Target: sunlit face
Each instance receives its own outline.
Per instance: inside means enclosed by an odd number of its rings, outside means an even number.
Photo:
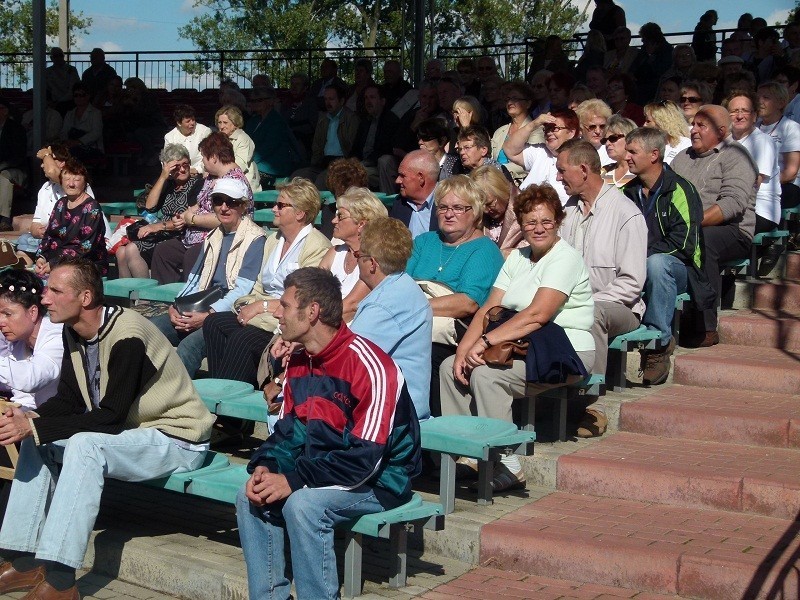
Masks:
[[[558,224],[552,211],[547,205],[542,203],[535,206],[533,210],[523,215],[521,221],[521,227],[523,231],[523,237],[528,242],[532,249],[534,255],[540,256],[549,251],[558,240]]]
[[[195,132],[196,126],[196,119],[193,117],[184,117],[178,124],[177,122],[177,127],[180,133],[185,136],[190,136]]]
[[[247,202],[240,199],[233,199],[223,194],[212,194],[212,200],[213,210],[217,218],[226,232],[235,230],[247,210]],[[218,204],[221,200],[225,200],[222,204]]]
[[[62,172],[61,177],[61,185],[67,196],[74,197],[78,196],[84,192],[86,188],[86,180],[84,175],[66,172]]]
[[[486,157],[489,153],[489,149],[487,147],[478,145],[477,141],[473,139],[458,141],[458,151],[463,165],[467,168],[475,168],[481,165]]]
[[[230,136],[237,128],[226,114],[221,114],[217,119],[217,126],[218,130],[227,136]]]
[[[531,106],[531,101],[521,96],[518,91],[510,90],[505,97],[505,103],[507,114],[513,118],[523,115],[528,114]]]
[[[273,223],[275,227],[279,227],[282,225],[286,225],[296,221],[296,215],[297,211],[291,198],[283,191],[281,191],[275,204],[272,208],[274,216]]]
[[[280,325],[282,338],[287,342],[301,341],[310,329],[310,323],[307,312],[310,307],[300,308],[296,295],[296,287],[292,286],[285,290],[281,297],[279,305],[274,314]]]
[[[671,101],[677,104],[679,103],[679,99],[681,95],[679,86],[674,81],[668,80],[662,81],[659,91],[659,99],[665,101]]]
[[[440,157],[440,153],[444,152],[444,145],[440,141],[436,139],[430,140],[425,140],[419,139],[418,142],[419,148],[425,150],[429,152],[436,157]]]
[[[766,88],[763,88],[758,91],[758,116],[764,119],[771,120],[781,115],[784,107],[783,105],[772,91]]]
[[[586,178],[586,173],[584,168],[580,165],[572,165],[568,163],[568,158],[569,152],[563,152],[558,155],[556,163],[557,175],[557,180],[561,181],[567,194],[571,196],[582,192],[585,186]]]
[[[336,212],[332,220],[334,226],[333,231],[333,236],[346,242],[358,240],[363,222],[357,221],[347,207],[343,204],[339,204]]]
[[[728,107],[731,120],[731,128],[734,138],[738,139],[747,135],[754,130],[756,122],[757,116],[756,112],[749,98],[745,96],[736,96],[729,101]]]
[[[606,138],[605,147],[610,158],[617,162],[625,160],[626,153],[625,146],[625,135],[620,132],[614,131],[607,131],[604,137]]]
[[[688,88],[682,88],[679,100],[679,105],[688,123],[691,121],[703,103],[702,98],[696,89]]]
[[[173,171],[171,175],[174,180],[179,184],[186,183],[189,179],[191,175],[191,165],[188,160],[184,159],[177,163],[176,164]]]
[[[415,170],[411,168],[410,163],[404,160],[400,165],[398,169],[398,175],[395,182],[399,187],[400,194],[404,197],[412,199],[420,200],[420,203],[426,198],[422,197],[424,183],[421,174]]]
[[[638,175],[647,171],[652,166],[653,162],[652,154],[645,151],[640,142],[634,141],[626,145],[625,159],[628,166],[628,170],[633,174]]]
[[[548,149],[554,154],[563,143],[575,136],[576,131],[567,127],[563,119],[557,117],[553,125],[548,124],[544,127],[545,143]]]
[[[452,243],[466,236],[469,231],[473,229],[473,225],[475,216],[469,203],[461,199],[452,192],[451,192],[442,197],[436,207],[440,231],[448,242]]]
[[[7,298],[0,298],[0,331],[8,342],[12,342],[20,340],[27,342],[31,336],[39,320],[39,314],[37,306],[26,308],[21,304],[13,301]]]
[[[596,149],[601,145],[600,141],[603,136],[607,121],[604,117],[597,115],[590,115],[585,121],[581,122],[582,137],[591,143]]]
[[[707,116],[703,113],[699,113],[694,116],[693,122],[690,133],[691,140],[693,149],[699,153],[707,152],[719,144],[723,138],[719,130]]]
[[[48,284],[42,297],[42,303],[48,310],[50,320],[54,323],[74,324],[80,316],[83,305],[83,298],[88,292],[77,292],[71,285],[72,271],[70,267],[56,268],[52,270],[48,279]]]
[[[472,121],[473,112],[461,106],[459,106],[454,108],[452,112],[454,120],[459,127],[464,128],[469,127]]]

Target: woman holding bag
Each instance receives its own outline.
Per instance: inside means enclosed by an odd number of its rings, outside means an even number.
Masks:
[[[519,194],[515,206],[515,214],[529,247],[515,250],[509,255],[494,284],[487,300],[477,312],[453,356],[444,361],[439,372],[443,415],[470,414],[470,404],[476,404],[478,416],[512,421],[512,398],[525,395],[526,381],[543,381],[540,386],[554,387],[543,371],[535,380],[531,373],[532,366],[521,356],[513,360],[511,366],[494,366],[487,363],[487,350],[506,342],[526,337],[546,327],[548,333],[531,341],[541,362],[563,364],[565,373],[581,363],[585,371],[590,371],[594,358],[594,343],[590,331],[595,316],[588,271],[580,254],[559,237],[558,230],[564,215],[557,192],[549,185],[531,185]],[[496,464],[492,487],[495,492],[525,486],[525,479],[518,457],[511,454]],[[497,305],[517,312],[505,322],[484,333],[484,316]],[[461,458],[461,465],[473,466]]]

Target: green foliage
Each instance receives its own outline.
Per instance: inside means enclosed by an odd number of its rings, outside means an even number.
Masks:
[[[0,4],[0,53],[8,54],[13,56],[4,57],[1,61],[10,64],[9,68],[21,84],[28,83],[27,64],[18,62],[17,54],[29,53],[33,52],[33,31],[32,2],[28,0],[3,0]],[[84,16],[82,12],[72,12],[70,16],[70,42],[73,43],[78,35],[83,34],[92,23],[91,18]],[[46,18],[46,35],[50,38],[56,37],[58,33],[58,3],[53,0],[47,5]]]

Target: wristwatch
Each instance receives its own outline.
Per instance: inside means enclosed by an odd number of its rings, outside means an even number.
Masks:
[[[482,334],[480,338],[485,344],[487,348],[490,348],[492,345],[489,341],[486,335],[487,334]]]
[[[268,302],[269,301],[265,300],[263,302],[263,309],[264,313],[270,312],[268,310]]]
[[[283,381],[280,376],[276,376],[273,380],[273,382],[276,386],[281,387],[282,387]]]

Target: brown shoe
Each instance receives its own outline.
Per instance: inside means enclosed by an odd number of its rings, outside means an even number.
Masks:
[[[719,334],[715,331],[708,331],[704,332],[699,332],[690,338],[687,342],[686,347],[695,348],[710,347],[719,343]]]
[[[23,600],[82,600],[76,585],[64,591],[58,590],[45,581],[43,581],[21,599]]]
[[[35,587],[39,584],[44,581],[45,571],[44,566],[39,566],[32,570],[21,572],[17,571],[10,562],[3,562],[0,566],[0,593],[27,590]]]
[[[667,379],[671,368],[670,358],[674,351],[675,347],[675,339],[673,337],[665,348],[655,351],[651,351],[646,354],[646,360],[645,367],[643,371],[643,382],[647,385],[658,385],[664,383]]]
[[[607,428],[608,421],[605,414],[597,410],[591,409],[587,409],[584,418],[578,425],[577,436],[581,438],[587,438],[598,437],[604,434]]]

